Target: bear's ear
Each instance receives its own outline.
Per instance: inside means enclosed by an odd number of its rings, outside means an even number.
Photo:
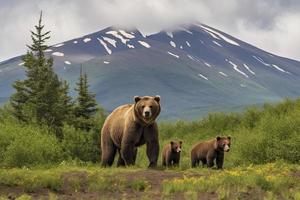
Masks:
[[[182,144],[182,141],[179,141],[180,145]]]
[[[217,141],[218,141],[222,138],[219,136],[216,137]]]
[[[160,96],[158,95],[157,94],[154,98],[154,100],[158,102],[159,104],[160,100]]]
[[[227,139],[230,140],[231,140],[231,136],[228,136]]]
[[[172,141],[169,143],[172,145],[175,143]]]
[[[137,96],[134,96],[135,103],[136,103],[141,100],[141,97]]]

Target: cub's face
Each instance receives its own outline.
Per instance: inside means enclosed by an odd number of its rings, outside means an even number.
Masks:
[[[138,97],[140,96],[136,96],[134,97],[135,103],[135,108],[138,113],[139,117],[141,117],[145,120],[143,121],[148,121],[154,118],[155,119],[158,115],[160,112],[160,103],[159,105],[160,100],[160,96],[150,97],[151,96]]]
[[[228,152],[230,149],[231,142],[231,138],[230,136],[226,137],[219,137],[219,136],[216,138],[217,142],[217,146],[218,150],[225,151],[223,152]]]
[[[175,153],[179,153],[183,150],[181,148],[182,144],[182,141],[177,141],[179,142],[175,141],[172,141],[170,142],[171,146],[171,151]]]

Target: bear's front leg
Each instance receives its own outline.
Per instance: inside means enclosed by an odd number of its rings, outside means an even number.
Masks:
[[[122,143],[121,148],[121,155],[124,161],[126,166],[133,165],[135,164],[135,150],[136,152],[135,146],[133,142],[128,142],[130,141]]]
[[[149,163],[148,167],[151,168],[156,167],[159,154],[159,147],[158,132],[158,128],[156,123],[153,124],[149,126],[144,129],[144,136],[146,143],[146,150],[147,156],[149,160]]]
[[[212,168],[214,165],[214,161],[216,157],[216,154],[214,150],[212,150],[208,152],[207,155],[206,159],[207,161],[207,166],[208,168]]]
[[[216,164],[218,169],[222,169],[224,160],[224,153],[218,153],[216,159]]]

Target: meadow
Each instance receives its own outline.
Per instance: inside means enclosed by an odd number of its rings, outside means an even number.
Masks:
[[[287,99],[275,105],[271,104],[266,104],[261,107],[250,107],[241,113],[212,113],[201,119],[193,121],[159,122],[160,143],[161,147],[172,140],[182,140],[183,142],[180,167],[165,169],[161,167],[161,156],[157,169],[147,169],[148,162],[145,152],[145,147],[139,148],[136,166],[127,168],[100,168],[99,163],[100,156],[99,143],[99,133],[105,117],[99,116],[99,125],[92,130],[88,132],[76,130],[66,124],[63,129],[64,138],[60,141],[48,130],[32,124],[20,124],[11,117],[9,105],[0,109],[0,199],[16,198],[21,199],[84,199],[88,198],[101,199],[126,199],[130,198],[145,199],[300,199],[300,99],[292,100]],[[219,135],[232,137],[231,151],[225,154],[224,170],[207,169],[202,167],[191,169],[189,156],[191,147],[199,141],[214,138]]]

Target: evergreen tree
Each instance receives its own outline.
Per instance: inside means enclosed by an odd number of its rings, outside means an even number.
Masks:
[[[98,110],[97,105],[95,98],[95,94],[89,92],[88,78],[86,73],[83,73],[82,68],[83,67],[81,67],[79,79],[78,83],[75,84],[78,86],[74,89],[78,92],[78,96],[77,98],[75,107],[74,112],[76,119],[74,124],[75,128],[88,131],[94,126],[95,120],[94,116],[97,111]]]
[[[53,59],[45,57],[44,52],[48,47],[45,43],[50,37],[49,35],[50,31],[44,33],[43,31],[44,25],[42,25],[42,14],[41,12],[38,25],[35,26],[35,32],[31,30],[31,37],[33,44],[26,46],[30,49],[23,58],[24,64],[26,71],[26,79],[21,81],[19,80],[15,82],[13,86],[16,90],[16,93],[11,96],[11,103],[14,109],[14,114],[18,120],[26,122],[33,121],[41,125],[46,125],[55,132],[58,138],[62,138],[61,128],[63,124],[68,118],[72,108],[72,103],[68,93],[69,86],[65,82],[60,80],[53,70]]]

